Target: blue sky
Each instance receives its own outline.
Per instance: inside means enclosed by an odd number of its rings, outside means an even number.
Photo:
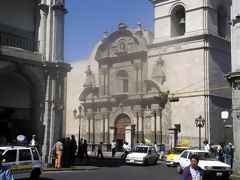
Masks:
[[[65,51],[64,49],[65,62],[69,62],[78,61],[83,59],[87,59],[95,45],[98,41],[102,39],[102,35],[105,29],[110,34],[117,30],[118,24],[122,22],[126,24],[130,28],[135,28],[138,20],[142,23],[142,28],[148,30],[153,31],[153,21],[154,9],[153,4],[149,2],[149,0],[87,0],[66,0],[65,5],[68,13],[65,17]]]

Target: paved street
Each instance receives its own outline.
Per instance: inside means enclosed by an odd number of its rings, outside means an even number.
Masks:
[[[180,175],[177,174],[175,168],[166,167],[166,165],[162,162],[158,162],[158,164],[156,165],[143,166],[139,165],[125,165],[121,160],[117,159],[113,160],[109,159],[104,159],[106,160],[91,160],[90,163],[84,165],[91,165],[99,167],[99,169],[97,170],[72,171],[56,172],[44,172],[41,177],[42,177],[41,180],[72,180],[76,179],[93,180],[99,179],[110,180],[146,180],[152,179],[171,180],[175,180],[180,179]],[[231,178],[232,180],[238,178]]]

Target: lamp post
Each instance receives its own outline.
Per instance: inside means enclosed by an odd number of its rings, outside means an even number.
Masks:
[[[80,130],[82,126],[82,122],[81,117],[82,119],[81,111],[82,113],[82,108],[79,104],[78,111],[78,113],[76,109],[73,110],[73,113],[74,119],[78,119],[79,121],[79,125],[78,140],[78,144],[80,141],[80,136],[81,130]]]
[[[199,117],[195,119],[196,128],[197,126],[199,129],[199,149],[201,149],[201,128],[204,127],[205,123],[205,119],[203,119],[201,115]]]

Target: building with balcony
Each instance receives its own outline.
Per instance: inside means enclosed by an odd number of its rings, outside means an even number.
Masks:
[[[50,150],[55,142],[62,135],[62,124],[64,104],[63,102],[64,86],[64,78],[70,70],[70,65],[64,63],[63,52],[64,16],[67,12],[64,6],[64,1],[60,0],[27,0],[21,1],[9,0],[0,2],[0,81],[1,85],[0,92],[0,143],[11,143],[15,141],[17,136],[21,134],[26,136],[29,141],[33,133],[36,135],[40,144],[40,150],[43,156],[43,162],[46,163],[50,162]]]

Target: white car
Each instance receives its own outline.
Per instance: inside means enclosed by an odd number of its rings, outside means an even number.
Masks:
[[[8,166],[11,170],[14,178],[15,179],[29,178],[33,180],[38,180],[40,176],[42,170],[41,167],[41,162],[39,154],[37,149],[33,147],[17,146],[0,146],[0,153],[3,157],[3,162],[2,160],[4,166]]]
[[[136,147],[134,151],[127,155],[126,159],[126,163],[141,164],[147,165],[148,164],[157,164],[158,159],[158,155],[154,147],[146,145],[140,145]]]
[[[204,176],[209,177],[211,180],[211,177],[220,177],[224,180],[227,180],[231,174],[232,172],[231,166],[222,162],[221,162],[215,158],[213,154],[209,152],[201,150],[186,150],[182,152],[179,157],[177,167],[177,171],[180,175],[182,173],[184,168],[190,165],[190,159],[193,154],[197,154],[199,157],[199,164],[198,164],[204,171]]]

